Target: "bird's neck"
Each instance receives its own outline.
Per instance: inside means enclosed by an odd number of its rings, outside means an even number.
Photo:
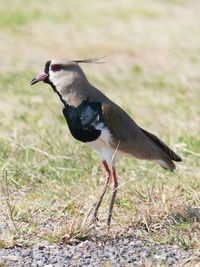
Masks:
[[[71,84],[67,86],[63,87],[62,87],[58,85],[56,86],[52,84],[51,85],[53,89],[58,95],[60,99],[64,106],[72,106],[76,107],[80,105],[83,101],[88,99],[88,92],[87,88],[89,83],[87,84]]]
[[[68,105],[76,107],[80,105],[83,101],[87,99],[87,96],[83,94],[78,93],[76,90],[71,90],[71,91],[65,94],[62,94],[62,98]]]

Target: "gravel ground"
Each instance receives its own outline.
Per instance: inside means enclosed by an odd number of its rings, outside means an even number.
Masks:
[[[42,245],[42,244],[24,248],[17,247],[10,249],[0,249],[0,266],[43,266],[50,267],[57,266],[55,267],[64,266],[160,266],[161,263],[164,266],[200,266],[200,253],[195,255],[173,246],[167,246],[145,244],[140,241],[129,238],[124,238],[113,241],[86,241],[82,242],[77,245],[72,245],[60,246],[55,244],[47,245],[48,244]]]

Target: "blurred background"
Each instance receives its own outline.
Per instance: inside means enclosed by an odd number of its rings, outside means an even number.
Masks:
[[[25,95],[30,94],[42,96],[43,90],[36,88],[29,88],[28,81],[36,74],[42,70],[46,59],[57,58],[82,59],[107,55],[106,63],[102,65],[86,65],[82,66],[94,84],[102,89],[116,101],[127,108],[129,112],[134,112],[136,118],[144,123],[148,116],[159,118],[160,111],[156,104],[169,112],[161,115],[168,116],[172,111],[174,120],[170,123],[161,119],[161,123],[173,124],[175,119],[180,120],[180,124],[186,122],[190,131],[194,131],[193,123],[197,117],[195,106],[199,101],[199,93],[196,89],[199,85],[200,39],[199,30],[200,20],[199,15],[200,5],[199,1],[175,0],[167,1],[163,0],[149,1],[138,0],[132,1],[101,1],[97,2],[91,1],[82,2],[77,0],[73,1],[42,1],[9,0],[0,2],[0,25],[1,33],[0,37],[1,73],[1,93],[15,93]],[[1,96],[1,113],[6,101]],[[9,78],[9,82],[5,87],[4,80]],[[185,115],[186,107],[188,111]]]
[[[33,87],[29,87],[29,81],[43,70],[46,61],[53,58],[81,59],[106,56],[104,64],[83,64],[82,67],[90,82],[105,93],[114,101],[125,109],[136,121],[140,126],[156,134],[182,156],[184,162],[178,166],[178,173],[173,176],[157,168],[154,164],[127,159],[121,159],[119,163],[119,182],[124,185],[119,193],[118,208],[114,220],[123,223],[117,215],[124,213],[134,226],[135,220],[130,214],[143,210],[144,214],[138,216],[137,227],[145,217],[147,224],[149,218],[146,214],[155,213],[155,219],[175,210],[183,209],[187,206],[196,206],[199,200],[200,154],[200,6],[199,0],[122,0],[99,1],[61,0],[57,1],[47,0],[42,1],[36,0],[1,0],[0,6],[0,151],[2,200],[0,208],[6,223],[11,220],[10,229],[7,233],[7,238],[11,244],[22,237],[22,230],[13,234],[12,222],[18,223],[23,222],[24,239],[33,238],[30,221],[36,225],[36,234],[43,231],[52,238],[60,227],[58,221],[63,224],[61,213],[56,213],[57,210],[68,210],[64,222],[75,212],[77,206],[86,207],[95,200],[104,181],[101,165],[93,151],[72,139],[66,125],[58,98],[47,85],[41,83]],[[152,210],[147,210],[145,204],[148,198],[147,183],[151,188],[158,201],[152,204]],[[47,234],[41,224],[42,217],[48,227],[53,212],[56,223]],[[10,214],[9,204],[15,210],[14,219]],[[40,215],[41,206],[46,215],[45,219]],[[105,218],[108,211],[105,207]],[[5,233],[1,239],[5,241]],[[157,177],[156,183],[153,177]]]

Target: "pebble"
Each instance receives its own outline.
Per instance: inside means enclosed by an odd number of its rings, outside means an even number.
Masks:
[[[84,241],[77,245],[65,245],[60,246],[56,244],[34,245],[33,247],[4,249],[0,249],[0,266],[4,264],[13,267],[20,266],[43,267],[86,266],[114,266],[118,267],[125,266],[148,266],[147,263],[151,266],[159,266],[160,263],[170,267],[182,266],[187,263],[191,266],[200,266],[200,254],[194,254],[190,253],[185,250],[170,246],[153,245],[144,243],[140,241],[129,238],[124,238],[120,239],[98,243],[97,241]],[[194,261],[195,265],[192,265]]]

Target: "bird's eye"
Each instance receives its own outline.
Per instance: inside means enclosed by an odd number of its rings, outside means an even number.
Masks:
[[[61,67],[58,65],[54,65],[53,67],[52,65],[52,70],[55,71],[60,71]]]

